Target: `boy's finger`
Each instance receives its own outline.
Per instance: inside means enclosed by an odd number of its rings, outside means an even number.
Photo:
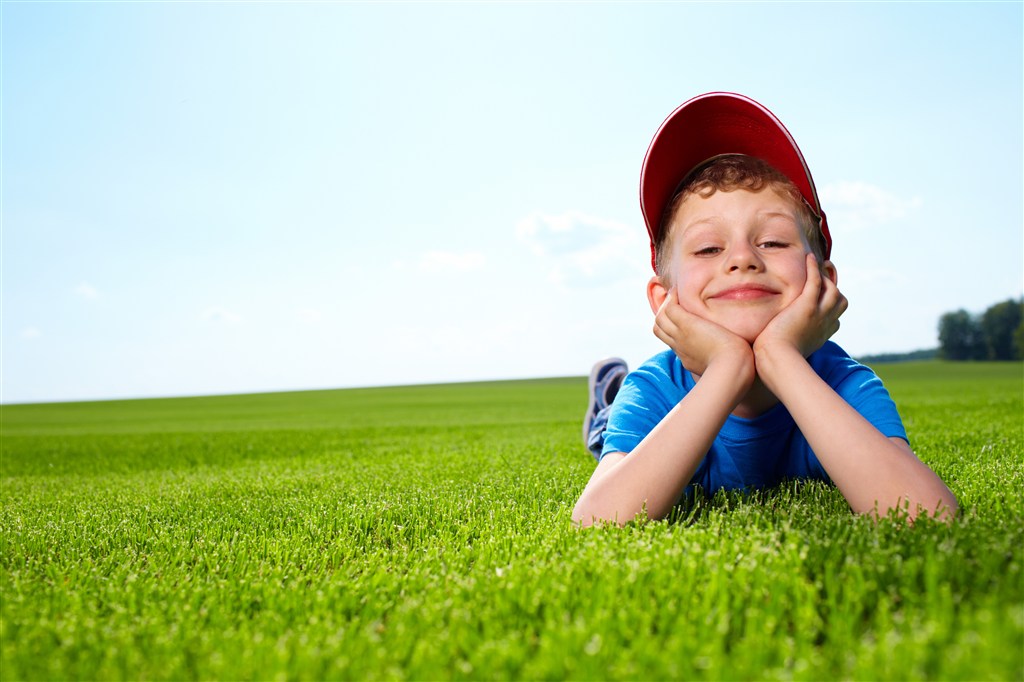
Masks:
[[[822,307],[827,308],[833,305],[841,295],[838,289],[830,279],[823,277],[822,280],[822,288],[821,299]]]
[[[849,306],[849,300],[837,290],[838,295],[838,299],[834,309],[836,310],[837,320],[839,316],[845,313]]]
[[[822,277],[813,253],[808,253],[805,257],[805,261],[807,274],[804,289],[802,294],[811,297],[817,302],[821,292],[821,283]]]
[[[821,298],[821,306],[823,310],[836,311],[837,316],[842,314],[848,306],[848,301],[832,280],[823,276],[823,290]]]
[[[652,332],[658,339],[667,344],[666,335],[657,322],[653,325]]]
[[[829,286],[834,284],[823,272],[816,258],[811,253],[809,257],[811,264],[811,269],[813,269],[815,274],[815,279],[817,283],[818,299],[820,305],[829,291]]]
[[[668,291],[664,300],[659,308],[658,313],[659,314],[666,310],[666,309],[674,299],[676,295],[676,291],[674,286],[668,289]]]
[[[655,318],[655,326],[663,330],[667,333],[672,333],[676,327],[675,323],[666,312],[660,312]]]
[[[663,304],[655,318],[655,327],[661,330],[667,335],[673,337],[678,334],[678,322],[673,317],[673,313],[679,308],[668,309],[668,299]]]

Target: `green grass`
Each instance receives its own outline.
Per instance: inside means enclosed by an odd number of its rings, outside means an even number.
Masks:
[[[746,498],[723,494],[667,521],[579,532],[570,526],[569,513],[594,464],[578,441],[586,380],[574,379],[99,403],[3,406],[0,531],[0,675],[4,679],[665,679],[1021,679],[1024,675],[1024,501],[1024,376],[1021,364],[952,364],[929,362],[878,366],[906,421],[915,450],[944,478],[961,502],[962,516],[950,526],[924,521],[914,527],[853,517],[837,490],[818,484],[790,484]]]

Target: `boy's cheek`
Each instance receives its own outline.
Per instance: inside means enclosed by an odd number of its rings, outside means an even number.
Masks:
[[[676,284],[675,290],[678,303],[689,312],[696,314],[700,314],[700,310],[704,308],[699,293],[700,289],[697,285],[693,278],[687,277],[677,271],[675,280]]]
[[[680,306],[689,313],[708,321],[711,321],[711,312],[699,296],[693,295],[687,295],[685,292],[677,291],[677,297]]]
[[[790,296],[793,300],[801,293],[806,283],[808,275],[808,270],[806,257],[806,253],[805,256],[801,263],[793,267],[794,274],[791,279],[795,293]]]

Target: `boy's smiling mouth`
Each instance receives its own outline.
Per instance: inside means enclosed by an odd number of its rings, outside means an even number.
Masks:
[[[728,288],[712,295],[710,298],[718,300],[730,300],[739,301],[754,300],[778,295],[779,292],[767,286],[754,283],[741,283]]]

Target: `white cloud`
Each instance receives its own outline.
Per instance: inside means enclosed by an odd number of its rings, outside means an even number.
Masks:
[[[821,202],[826,212],[830,226],[842,226],[843,230],[867,229],[900,220],[922,206],[923,202],[919,196],[906,197],[892,193],[869,183],[854,181],[843,181],[825,186],[820,193]]]
[[[99,296],[99,291],[89,283],[84,281],[74,288],[73,293],[79,297],[84,299],[91,300],[97,299]]]
[[[202,319],[216,322],[229,323],[236,323],[242,320],[241,316],[234,312],[218,306],[210,306],[202,314]]]
[[[42,332],[38,328],[30,326],[21,330],[20,335],[22,339],[29,340],[33,340],[38,338],[42,336]]]
[[[589,215],[572,209],[557,215],[534,213],[519,222],[516,227],[517,237],[530,248],[535,255],[551,262],[550,276],[553,281],[569,286],[593,286],[609,283],[630,275],[646,272],[649,266],[649,240],[643,228]]]

